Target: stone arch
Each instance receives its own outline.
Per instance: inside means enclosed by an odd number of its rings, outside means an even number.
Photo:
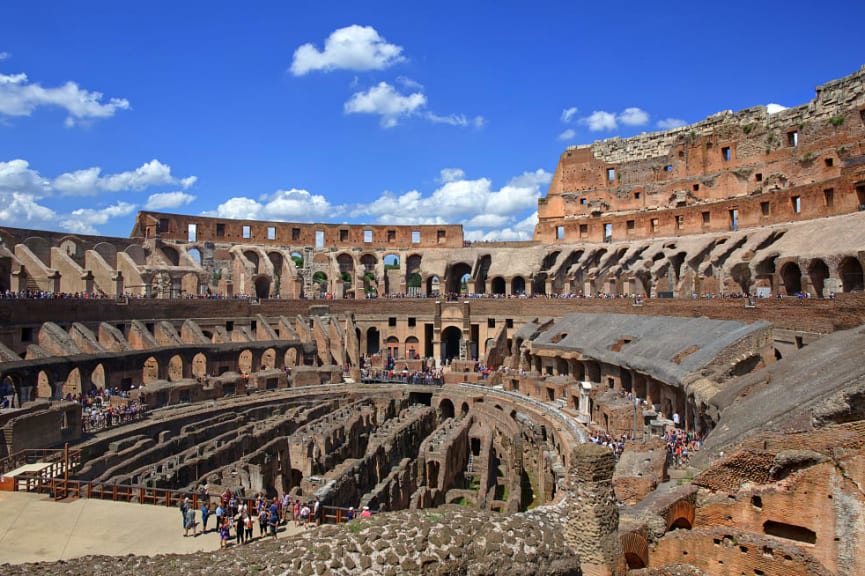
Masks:
[[[240,372],[244,374],[249,374],[253,369],[253,351],[247,348],[241,351],[238,357],[237,365]]]
[[[294,263],[296,269],[304,267],[304,257],[300,252],[294,251],[290,253],[290,258]]]
[[[846,257],[840,263],[838,269],[844,292],[849,292],[862,291],[865,287],[863,283],[863,269],[861,264],[855,257]]]
[[[298,355],[296,348],[292,347],[287,350],[284,356],[284,365],[288,367],[292,367],[297,365],[297,361]]]
[[[824,296],[825,281],[829,276],[829,269],[826,263],[822,259],[816,258],[810,262],[807,270],[811,284],[813,287],[817,296],[820,297]]]
[[[106,263],[113,268],[117,268],[117,250],[115,246],[107,242],[99,242],[92,249],[99,254]]]
[[[181,282],[181,289],[184,295],[193,296],[199,295],[200,291],[200,279],[198,274],[190,272],[183,275]]]
[[[253,273],[258,273],[260,266],[260,260],[259,255],[256,251],[252,250],[243,250],[243,256],[253,265]]]
[[[491,291],[493,295],[506,295],[506,284],[504,278],[500,276],[492,278],[491,285]]]
[[[450,326],[442,330],[441,344],[442,350],[442,356],[445,360],[449,360],[453,358],[459,358],[460,354],[460,348],[462,340],[462,332],[458,327]]]
[[[272,369],[276,368],[276,350],[273,348],[268,348],[262,353],[261,360],[261,368],[266,369]]]
[[[318,294],[322,296],[326,295],[329,291],[328,287],[330,282],[326,273],[322,271],[316,271],[313,275],[312,279],[314,284],[318,286]]]
[[[525,294],[526,287],[526,283],[525,279],[521,276],[514,276],[511,281],[511,294],[516,295],[520,295]]]
[[[187,250],[187,254],[192,261],[197,265],[201,266],[202,258],[201,251],[197,247],[193,247]]]
[[[457,262],[451,265],[450,270],[446,277],[446,291],[450,294],[468,293],[469,289],[469,282],[471,278],[471,267],[468,263],[462,262]]]
[[[410,359],[420,358],[420,352],[419,341],[417,337],[413,336],[408,336],[405,341],[405,356]]]
[[[60,250],[70,257],[74,259],[80,256],[80,249],[78,244],[74,238],[66,237],[61,240],[58,246]],[[108,244],[106,243],[99,243],[102,244]],[[109,259],[109,265],[111,262]],[[111,246],[110,244],[107,245]]]
[[[258,299],[265,299],[269,298],[271,286],[271,278],[266,275],[258,275],[254,280],[255,290],[255,294]]]
[[[629,532],[621,536],[621,543],[623,552],[628,569],[638,569],[648,567],[648,544],[646,538],[640,534],[635,532]]]
[[[153,356],[149,356],[145,361],[142,368],[142,381],[145,385],[159,380],[159,362],[157,358]]]
[[[166,272],[156,272],[151,279],[151,293],[154,298],[171,298],[172,294],[172,283],[170,275]]]
[[[22,403],[29,401],[34,397],[37,398],[51,398],[53,393],[52,382],[51,384],[52,375],[43,370],[40,370],[37,375],[36,386],[32,392],[30,398],[21,398]]]
[[[135,264],[141,266],[146,265],[146,254],[144,248],[140,245],[135,244],[126,247],[123,252],[132,259]]]
[[[380,333],[377,327],[374,326],[367,329],[367,340],[366,353],[369,355],[374,355],[379,353],[381,344],[380,341]]]
[[[203,378],[207,376],[207,356],[203,353],[199,352],[193,356],[191,369],[192,371],[192,375],[197,378]]]
[[[441,289],[441,285],[439,277],[437,275],[433,275],[427,278],[427,295],[433,297],[440,295]]]
[[[174,248],[170,246],[162,246],[161,251],[165,258],[169,261],[171,265],[175,266],[179,266],[180,258],[179,252]]]
[[[81,382],[81,394],[87,394],[92,386],[98,389],[105,389],[109,387],[110,380],[109,375],[104,363],[100,362],[95,366],[90,375],[89,383]]]
[[[686,500],[678,500],[668,511],[666,516],[667,524],[667,531],[678,529],[691,529],[693,525],[695,517],[695,508],[694,504]]]
[[[168,381],[175,382],[182,380],[184,375],[184,361],[182,355],[176,354],[170,358],[168,365]]]
[[[794,262],[788,262],[783,265],[780,272],[785,289],[786,295],[791,296],[798,294],[802,292],[802,282],[801,284],[802,275],[801,270],[798,264]]]
[[[452,401],[447,398],[443,398],[440,402],[438,407],[441,418],[441,420],[445,420],[449,418],[453,418],[455,414],[455,409]]]
[[[405,270],[406,286],[407,293],[410,295],[415,296],[419,295],[423,286],[423,281],[420,273],[422,258],[422,256],[418,254],[412,254],[407,257]]]
[[[468,403],[464,401],[461,405],[460,414],[461,418],[465,417],[468,413],[470,408]]]
[[[38,236],[32,236],[34,237],[29,237],[22,242],[25,246],[47,266],[50,264],[50,260],[51,244],[45,238]]]
[[[396,359],[400,357],[400,343],[398,337],[391,335],[386,340],[386,347],[389,357]]]

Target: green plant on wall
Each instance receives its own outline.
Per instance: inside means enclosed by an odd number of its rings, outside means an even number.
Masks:
[[[837,127],[843,124],[845,120],[845,116],[837,116],[830,118],[829,123],[833,126]]]
[[[744,126],[743,127],[743,132],[747,135],[751,133],[753,129],[753,125],[752,124],[748,124]]]
[[[213,272],[212,276],[211,283],[214,286],[218,286],[220,279],[221,281],[222,275],[222,269],[217,268]]]

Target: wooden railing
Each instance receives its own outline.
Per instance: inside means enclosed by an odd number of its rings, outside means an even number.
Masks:
[[[28,464],[33,464],[39,462],[51,463],[64,461],[64,449],[29,449],[22,450],[0,460],[0,475],[5,474],[22,466]],[[74,469],[81,464],[81,449],[69,449],[70,470]]]

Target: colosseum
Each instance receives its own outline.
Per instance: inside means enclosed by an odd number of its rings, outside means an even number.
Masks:
[[[865,67],[817,88],[814,100],[770,115],[765,107],[723,112],[682,128],[567,148],[561,155],[548,193],[538,201],[538,225],[530,242],[469,243],[459,225],[403,226],[245,221],[141,211],[128,239],[0,227],[0,430],[0,489],[43,492],[56,500],[90,497],[170,506],[187,496],[217,500],[225,489],[244,499],[264,495],[320,500],[323,525],[304,534],[237,549],[216,565],[207,554],[180,559],[193,573],[674,575],[863,575],[865,536],[865,293]],[[82,558],[63,563],[62,574],[124,573],[164,574],[177,558],[128,556],[114,559]],[[3,574],[57,573],[58,565],[4,565]],[[354,506],[379,512],[367,519],[350,518]]]

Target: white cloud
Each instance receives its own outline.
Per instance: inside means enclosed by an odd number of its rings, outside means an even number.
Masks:
[[[768,114],[774,114],[782,111],[788,108],[784,106],[776,103],[769,103],[766,107]]]
[[[41,176],[37,171],[30,169],[27,161],[20,159],[16,159],[6,162],[0,162],[0,193],[18,193],[27,194],[36,198],[41,198],[51,193],[51,185],[49,181]]]
[[[403,47],[388,43],[373,27],[352,25],[334,31],[325,41],[323,51],[319,51],[313,44],[308,43],[296,48],[290,70],[296,76],[301,76],[316,70],[328,71],[342,69],[359,71],[368,70],[382,70],[405,60],[402,54]]]
[[[128,100],[120,98],[112,98],[103,103],[103,93],[81,89],[75,82],[68,82],[61,86],[52,88],[45,88],[38,84],[29,82],[26,74],[4,75],[0,73],[0,114],[8,116],[28,116],[37,108],[43,106],[55,106],[66,110],[69,115],[65,122],[67,126],[71,126],[83,120],[111,117],[119,110],[130,109],[130,104]]]
[[[649,114],[643,110],[637,107],[628,107],[617,116],[617,121],[629,126],[641,126],[647,124],[649,120]]]
[[[576,134],[575,130],[571,129],[567,129],[558,136],[557,138],[564,141],[573,139],[576,135]]]
[[[238,197],[232,198],[219,205],[214,213],[205,214],[224,218],[241,219],[304,221],[320,221],[332,218],[341,214],[345,208],[341,206],[333,206],[323,195],[314,195],[305,190],[293,189],[289,190],[280,190],[271,195],[264,196],[261,202],[245,197]]]
[[[405,96],[399,93],[390,85],[384,81],[364,92],[356,92],[349,101],[344,104],[344,110],[346,114],[362,113],[381,115],[381,125],[387,129],[397,125],[400,117],[409,116],[425,106],[427,102],[426,98],[422,93],[418,92]]]
[[[54,180],[53,187],[66,195],[93,195],[103,192],[114,192],[126,190],[139,191],[151,186],[168,185],[180,185],[185,189],[194,184],[197,178],[193,176],[181,179],[172,176],[170,167],[155,159],[131,171],[124,172],[102,176],[100,167],[93,167],[72,172],[62,174]]]
[[[403,76],[398,76],[395,81],[400,85],[409,90],[416,90],[420,91],[424,90],[424,86],[420,83],[410,78]]]
[[[564,109],[561,114],[560,120],[564,123],[569,123],[576,114],[578,112],[578,108],[574,107],[569,107],[571,108]]]
[[[0,52],[0,61],[6,60],[7,59],[11,57],[11,54],[7,52],[3,51],[5,52]]]
[[[481,229],[466,230],[464,234],[466,240],[475,242],[480,241],[527,241],[533,238],[535,228],[538,220],[537,210],[530,215],[517,223],[515,225],[494,230],[485,231]]]
[[[0,189],[0,224],[8,226],[24,228],[46,229],[56,225],[56,213],[51,209],[38,203],[38,197],[24,192],[12,192]]]
[[[129,215],[136,210],[136,205],[124,202],[119,202],[116,204],[100,209],[91,209],[87,208],[74,210],[71,214],[60,218],[60,225],[62,229],[81,234],[99,234],[96,226],[106,224],[110,219]]]
[[[463,170],[458,168],[445,168],[440,171],[440,178],[441,182],[449,182],[459,180],[463,178],[465,174]]]
[[[676,118],[668,118],[657,121],[657,127],[663,130],[668,130],[684,126],[686,125],[686,121]]]
[[[175,192],[156,193],[149,196],[144,206],[144,210],[155,211],[177,208],[191,203],[197,198],[194,195],[179,191],[173,191]]]
[[[614,130],[617,128],[617,124],[615,115],[609,112],[603,111],[594,111],[591,115],[580,120],[581,123],[587,125],[590,131]]]

